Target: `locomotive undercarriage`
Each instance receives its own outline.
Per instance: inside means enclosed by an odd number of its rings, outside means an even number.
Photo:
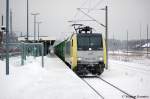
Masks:
[[[77,74],[77,75],[81,76],[85,76],[89,74],[95,75],[99,75],[104,71],[104,67],[105,67],[103,63],[95,64],[79,64],[78,62],[78,64],[75,71]]]

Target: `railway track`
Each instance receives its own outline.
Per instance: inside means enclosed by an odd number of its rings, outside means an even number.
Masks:
[[[82,79],[93,91],[96,92],[96,94],[100,96],[100,98],[102,98],[102,99],[108,99],[106,98],[107,96],[104,96],[104,94],[101,93],[100,91],[97,90],[98,86],[95,87],[94,86],[92,86],[92,84],[89,83],[88,79],[95,79],[95,77],[96,77],[96,79],[97,79],[110,86],[109,87],[108,90],[110,90],[110,87],[111,87],[111,90],[112,90],[112,87],[117,90],[116,91],[119,91],[120,94],[124,94],[121,96],[122,99],[123,97],[129,97],[130,99],[137,99],[132,95],[122,89],[121,89],[118,87],[103,79],[104,79],[98,76],[86,77],[81,79]],[[106,87],[105,90],[107,89]],[[103,90],[103,89],[100,89]],[[113,98],[113,96],[112,97]],[[94,78],[93,78],[94,77]],[[93,81],[92,81],[93,82]],[[108,91],[107,92],[108,92]],[[114,91],[113,91],[114,92]],[[118,93],[118,92],[117,92]]]
[[[103,95],[102,95],[93,87],[84,79],[82,79],[94,92],[99,96],[101,97],[99,98],[105,99]]]
[[[121,92],[125,94],[131,98],[135,99],[136,98],[132,95],[128,93],[116,86],[112,84],[98,76],[96,76],[97,78],[108,84]]]

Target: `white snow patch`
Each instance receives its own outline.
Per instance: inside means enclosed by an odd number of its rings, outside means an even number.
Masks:
[[[150,47],[150,43],[145,43],[147,44],[142,45],[142,47]]]
[[[150,80],[150,76],[149,78],[150,72],[150,67],[139,64],[133,63],[125,62],[110,60],[109,63],[109,70],[105,70],[105,72],[100,76],[111,83],[127,92],[132,95],[137,97],[140,96],[146,96],[146,99],[149,99],[150,97],[150,85],[149,87]],[[108,98],[111,99],[111,97]]]
[[[35,59],[32,57],[28,57],[26,62],[24,66],[19,65],[21,60],[17,57],[12,57],[14,58],[10,58],[10,75],[8,76],[5,75],[5,61],[0,61],[0,99],[100,99],[100,97],[91,89],[79,78],[59,59],[57,58],[44,57],[45,66],[43,69],[41,66],[41,57],[39,57]]]

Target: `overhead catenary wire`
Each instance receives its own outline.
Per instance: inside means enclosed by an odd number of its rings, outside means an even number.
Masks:
[[[96,4],[94,7],[93,6],[91,10],[95,10],[97,7],[98,6],[105,0],[101,0],[97,3]]]
[[[101,23],[91,16],[89,15],[79,8],[76,8],[88,17],[100,25],[104,27],[107,27]]]
[[[81,4],[80,8],[81,7],[86,4],[88,0],[86,0]],[[78,15],[79,11],[78,10],[74,16],[75,19],[77,15]]]
[[[87,4],[88,0],[85,0],[83,4],[78,8],[82,9],[86,9],[87,10],[87,14],[94,10],[99,10],[101,9],[96,9],[98,5],[99,6],[104,0],[99,0],[99,2],[97,2],[92,8],[91,2],[93,1],[89,2],[90,4],[88,8],[84,8],[83,6]],[[74,19],[76,19],[77,15],[78,17],[79,11],[78,9],[74,17]],[[80,17],[81,20],[84,16],[81,16],[83,17]],[[73,22],[75,23],[76,21]]]

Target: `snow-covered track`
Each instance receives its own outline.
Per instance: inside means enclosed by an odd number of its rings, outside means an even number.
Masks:
[[[125,94],[131,98],[135,99],[136,98],[132,95],[123,90],[116,86],[107,81],[102,78],[98,76],[96,76],[97,78],[108,84],[121,92]]]
[[[103,96],[93,87],[83,78],[82,79],[93,91],[99,96],[100,96],[101,99],[104,99],[104,96]]]
[[[126,97],[128,97],[132,99],[137,99],[135,97],[127,92],[116,86],[107,81],[102,78],[98,76],[86,76],[81,79],[94,91],[101,97],[99,98],[105,99],[109,99],[107,97],[109,96],[104,94],[107,92],[102,93],[104,92],[102,91],[114,90],[112,91],[116,93],[115,94],[121,98]],[[100,86],[95,83],[93,84],[91,83],[95,82],[96,80],[100,85]],[[102,85],[103,87],[104,88],[101,87]],[[91,80],[92,78],[92,82]],[[113,98],[113,95],[112,96]]]

